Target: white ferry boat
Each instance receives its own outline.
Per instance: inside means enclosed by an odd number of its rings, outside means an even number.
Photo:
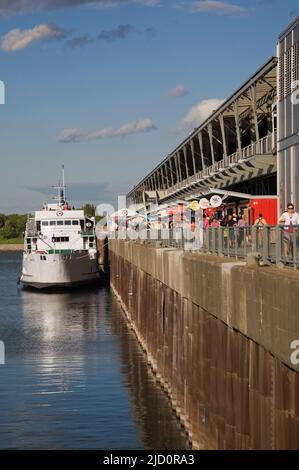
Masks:
[[[22,272],[20,280],[23,285],[41,289],[68,287],[95,282],[99,277],[95,231],[95,219],[86,217],[83,210],[72,210],[66,200],[64,177],[64,168],[63,170],[63,182],[57,186],[58,193],[55,204],[44,204],[43,210],[35,212],[34,218],[28,219],[25,234]]]

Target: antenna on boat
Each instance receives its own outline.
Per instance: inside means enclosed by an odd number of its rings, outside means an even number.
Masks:
[[[62,187],[64,191],[65,189],[65,168],[63,164],[62,166]]]
[[[58,186],[54,188],[57,189],[58,193],[56,197],[53,198],[59,203],[57,204],[61,206],[66,204],[66,195],[65,176],[65,172],[64,165],[62,165],[62,184],[61,184],[59,179]]]
[[[62,198],[65,204],[66,200],[66,194],[65,177],[65,168],[63,163],[62,168]]]

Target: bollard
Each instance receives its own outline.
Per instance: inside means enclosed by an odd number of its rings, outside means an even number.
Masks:
[[[261,258],[261,254],[258,252],[251,252],[247,254],[246,261],[246,266],[250,268],[254,268],[259,267],[260,264],[259,263]]]

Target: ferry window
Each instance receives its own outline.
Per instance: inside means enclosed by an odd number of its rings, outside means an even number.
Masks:
[[[50,221],[50,226],[55,226],[56,225],[56,221]]]
[[[77,220],[73,220],[72,223],[72,225],[79,225],[79,221]]]
[[[64,225],[64,221],[63,220],[59,220],[58,222],[57,220],[57,225],[61,226]]]
[[[55,243],[65,242],[69,242],[69,237],[53,237],[52,240]]]
[[[66,220],[65,223],[65,225],[69,225],[67,226],[71,225],[71,221],[70,220]]]
[[[48,221],[43,221],[42,224],[44,226],[48,226],[49,225]]]

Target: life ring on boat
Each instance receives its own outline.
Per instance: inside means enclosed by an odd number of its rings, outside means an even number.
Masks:
[[[58,211],[57,210],[56,215],[60,217],[63,216],[63,211]]]

